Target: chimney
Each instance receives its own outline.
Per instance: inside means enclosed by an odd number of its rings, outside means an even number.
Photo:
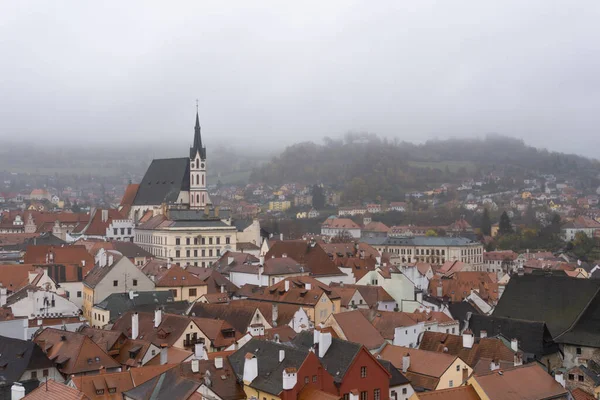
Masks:
[[[281,363],[285,358],[285,350],[281,349],[279,351],[279,362]]]
[[[288,292],[290,289],[290,283],[287,279],[285,282],[284,280],[284,286],[285,292]]]
[[[172,264],[172,260],[170,257],[167,262],[167,269],[170,269],[172,265],[171,262]]]
[[[314,345],[318,345],[320,341],[321,332],[315,326],[315,328],[313,331],[313,343]]]
[[[558,382],[564,389],[565,385],[565,380],[564,375],[561,371],[557,371],[555,374],[555,378],[556,382]]]
[[[205,347],[202,343],[196,343],[194,349],[194,354],[196,359],[201,360],[208,360],[208,358]]]
[[[411,354],[407,353],[403,356],[402,361],[402,369],[403,373],[406,373],[410,367],[410,355]]]
[[[103,209],[102,211],[101,209],[101,214],[102,222],[107,222],[108,218],[108,210]]]
[[[359,393],[357,389],[353,389],[350,393],[349,398],[349,400],[359,400]]]
[[[265,261],[265,257],[264,256],[260,256],[259,259],[259,263],[260,265],[264,265]]]
[[[516,352],[514,356],[514,365],[515,367],[523,365],[523,356],[521,352]]]
[[[463,347],[468,349],[472,348],[472,347],[474,343],[474,336],[471,330],[469,329],[468,329],[463,332],[462,338],[463,336]]]
[[[163,365],[167,364],[168,360],[168,349],[167,344],[161,344],[160,357],[160,365]]]
[[[258,361],[255,355],[251,353],[247,353],[245,356],[243,372],[243,383],[250,384],[258,375]]]
[[[495,371],[500,369],[500,365],[498,361],[498,360],[493,359],[490,364],[490,371]]]
[[[297,382],[297,372],[296,368],[285,368],[283,372],[283,376],[282,385],[283,390],[291,390],[296,386]]]
[[[84,267],[85,267],[86,263],[86,261],[85,260],[81,260],[81,266]]]
[[[261,264],[258,268],[258,286],[261,287],[262,287],[262,275],[264,271],[264,268]]]
[[[25,397],[25,389],[21,383],[17,382],[16,382],[12,385],[11,390],[11,400],[19,400]]]
[[[225,286],[224,284],[220,286],[220,291],[221,293],[225,293]]]
[[[519,350],[518,347],[518,339],[514,338],[511,341],[511,349],[515,352],[517,352]]]
[[[277,303],[273,303],[272,306],[272,326],[275,327],[277,326],[278,314],[278,305]]]
[[[481,339],[486,338],[487,338],[487,331],[485,330],[481,330],[480,333],[480,337]]]
[[[198,373],[199,371],[199,360],[197,359],[192,359],[191,364],[191,369],[193,373]]]
[[[132,319],[131,328],[132,332],[131,337],[134,341],[138,338],[139,334],[139,316],[137,312],[136,312],[132,314]]]
[[[436,297],[443,297],[443,286],[441,282],[442,281],[440,281],[436,289],[437,291],[436,295],[438,296]]]
[[[231,265],[234,261],[235,260],[234,257],[232,257],[228,256],[227,259],[227,265]]]
[[[307,290],[311,290],[312,288],[312,284],[310,283],[306,283],[305,285],[305,289]]]
[[[155,309],[154,322],[154,328],[158,328],[162,322],[162,311],[161,309],[157,309],[156,311]]]
[[[221,357],[215,357],[214,362],[216,370],[217,369],[222,369],[223,367],[223,358]]]
[[[108,263],[109,267],[111,265],[113,265],[114,259],[114,257],[111,253],[108,257]]]
[[[321,358],[325,356],[332,342],[332,336],[330,332],[325,333],[321,332],[320,334],[319,343],[319,358]]]

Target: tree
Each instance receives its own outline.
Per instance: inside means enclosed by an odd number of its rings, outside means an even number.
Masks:
[[[551,221],[551,222],[549,226],[549,232],[552,234],[556,234],[556,235],[560,234],[561,230],[561,219],[559,215],[555,213],[554,214]]]
[[[353,236],[346,230],[342,230],[336,235],[331,238],[331,243],[352,243],[354,240]]]
[[[510,219],[506,211],[504,211],[501,215],[499,223],[499,229],[498,234],[500,235],[504,235],[513,233],[513,229],[512,226]]]
[[[318,185],[314,185],[312,188],[312,207],[317,210],[322,210],[325,206],[326,199],[322,187]]]
[[[490,217],[489,212],[487,208],[484,208],[484,210],[481,222],[480,227],[482,234],[487,236],[491,236],[491,226],[492,226]]]
[[[429,237],[434,237],[438,236],[437,232],[435,230],[431,229],[430,229],[428,230],[427,230],[425,235]]]
[[[73,206],[72,205],[71,209],[73,213],[77,213],[81,212],[81,210],[80,206],[79,206],[77,201],[74,201]]]

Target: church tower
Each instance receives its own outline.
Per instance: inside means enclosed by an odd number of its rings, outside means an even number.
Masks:
[[[201,131],[199,120],[198,110],[197,109],[194,139],[193,145],[190,149],[190,209],[199,209],[203,208],[210,203],[206,186],[206,148],[202,146]]]

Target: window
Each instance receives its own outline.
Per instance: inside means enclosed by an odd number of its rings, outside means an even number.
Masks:
[[[225,242],[226,244],[230,244],[230,237],[226,237]]]
[[[122,236],[123,235],[125,234],[125,228],[120,228],[120,232]]]
[[[190,250],[186,250],[186,257],[189,258],[191,253],[190,254]]]
[[[309,383],[309,378],[307,375],[304,379],[304,383],[307,384]]]
[[[197,289],[195,288],[190,288],[189,291],[189,296],[192,297],[196,297],[197,295]]]
[[[568,377],[569,380],[572,381],[575,379],[574,376],[574,374],[569,374]]]
[[[402,390],[402,394],[407,394],[407,388],[403,388]]]
[[[127,228],[128,235],[131,235],[132,233],[132,228]]]
[[[584,376],[582,375],[578,375],[578,381],[580,382],[584,382]]]
[[[180,238],[176,238],[175,240],[175,244],[178,245],[180,245]]]
[[[77,291],[77,297],[80,298],[82,297],[82,292],[81,291]]]
[[[362,391],[360,394],[360,400],[368,400],[368,392],[366,391]]]
[[[115,228],[113,229],[113,233],[115,236],[118,235],[118,230],[119,229]]]
[[[37,371],[32,371],[31,374],[31,379],[37,379]]]
[[[137,279],[133,279],[133,286],[137,286],[138,284],[138,283]]]
[[[366,378],[367,376],[367,368],[368,367],[364,366],[362,367],[361,368],[361,378]]]
[[[113,286],[116,287],[118,286],[118,280],[114,280],[113,282]]]
[[[315,383],[317,382],[317,375],[313,375],[312,378],[312,382]]]
[[[213,243],[213,238],[211,237],[209,237],[209,245],[212,245]]]
[[[48,369],[44,369],[43,372],[43,377],[48,377],[49,373],[49,370]]]
[[[221,255],[220,249],[216,249],[216,256],[218,257],[222,256]]]
[[[190,237],[186,238],[186,245],[190,245],[190,238],[188,238]]]
[[[211,248],[209,251],[209,257],[212,257],[213,255],[213,251]]]
[[[198,250],[194,250],[194,257],[198,257]]]
[[[374,389],[374,400],[380,400],[380,389]]]
[[[576,353],[577,355],[581,355],[582,354],[582,350],[581,347],[577,347],[576,349]]]
[[[460,372],[460,365],[457,365],[456,367],[456,371],[459,372]]]
[[[453,380],[449,380],[449,387],[452,388],[453,386]]]
[[[170,290],[175,298],[176,296],[177,298],[177,289],[170,289]]]
[[[180,254],[181,254],[180,250],[176,250],[175,254],[176,258],[180,258]]]
[[[202,245],[205,245],[206,243],[206,241],[204,237],[202,237],[201,241]]]
[[[198,239],[196,236],[194,239],[194,245],[198,245]]]

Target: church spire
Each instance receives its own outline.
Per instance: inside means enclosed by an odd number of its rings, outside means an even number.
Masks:
[[[201,131],[199,120],[198,105],[197,101],[197,110],[196,117],[194,138],[193,145],[190,149],[190,158],[195,158],[198,151],[202,159],[206,159],[206,149],[202,146]]]

